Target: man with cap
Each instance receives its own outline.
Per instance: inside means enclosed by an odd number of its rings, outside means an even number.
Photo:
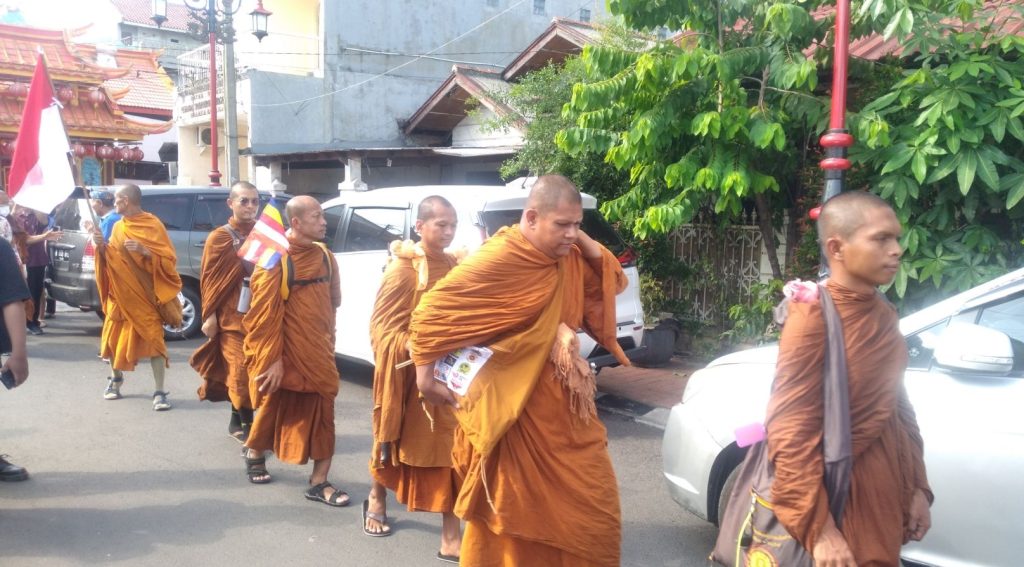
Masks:
[[[100,227],[105,241],[109,241],[113,228],[114,224],[122,218],[120,214],[116,212],[114,204],[114,196],[111,191],[104,189],[100,189],[90,191],[90,203],[93,210],[100,219]]]

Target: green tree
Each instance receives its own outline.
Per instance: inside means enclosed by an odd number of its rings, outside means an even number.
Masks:
[[[909,31],[913,34],[903,44],[906,70],[883,95],[866,105],[853,121],[860,142],[851,156],[869,174],[869,186],[894,206],[905,229],[903,242],[906,252],[894,286],[898,295],[918,304],[937,289],[947,293],[966,289],[1015,267],[1023,252],[1019,242],[1024,214],[1024,138],[1024,39],[1004,32],[1005,23],[1024,18],[1024,7],[1002,2],[996,9],[979,0],[946,0],[916,1],[868,0],[861,5],[860,16],[885,24],[886,35]]]
[[[663,41],[634,50],[589,45],[582,54],[587,80],[577,85],[565,114],[576,123],[558,134],[558,145],[573,156],[597,152],[618,169],[629,172],[630,188],[603,206],[606,216],[627,222],[639,237],[668,231],[691,220],[702,207],[711,206],[722,220],[737,218],[749,202],[756,207],[763,240],[775,278],[783,278],[782,265],[776,254],[776,229],[787,214],[788,258],[799,240],[795,223],[805,212],[801,206],[807,189],[800,172],[810,158],[826,113],[826,101],[815,94],[821,62],[829,53],[811,47],[824,42],[832,19],[816,19],[810,15],[826,2],[697,0],[670,2],[609,0],[610,9],[636,29],[664,27],[687,30],[677,42]]]

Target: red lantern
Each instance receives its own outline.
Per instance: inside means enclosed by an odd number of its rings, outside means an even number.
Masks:
[[[145,157],[145,152],[139,147],[137,147],[132,149],[132,161],[142,161]]]
[[[74,96],[74,89],[68,86],[63,86],[58,88],[56,94],[58,99],[61,103],[66,105],[71,101]]]
[[[84,145],[80,143],[75,143],[72,147],[74,154],[77,158],[81,158],[85,157],[86,153],[86,149]]]
[[[8,86],[7,91],[11,96],[17,97],[21,98],[27,96],[29,90],[28,85],[20,82],[15,82]]]
[[[104,144],[100,146],[96,149],[96,153],[97,157],[106,160],[110,160],[115,159],[116,151],[114,147],[109,145]]]
[[[96,145],[91,143],[87,144],[83,144],[85,151],[85,157],[92,157],[96,156]]]
[[[103,91],[99,88],[95,88],[90,91],[89,95],[89,99],[95,107],[102,103],[106,101],[106,96]]]
[[[0,143],[0,155],[6,156],[10,156],[12,153],[11,142],[8,140],[2,140]]]
[[[9,145],[10,155],[14,155],[18,143],[18,139],[16,138],[11,141]]]

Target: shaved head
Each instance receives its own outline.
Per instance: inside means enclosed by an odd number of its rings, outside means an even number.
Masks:
[[[454,210],[453,205],[446,199],[438,195],[434,195],[424,198],[420,203],[417,212],[417,221],[429,221],[446,209]]]
[[[527,209],[534,209],[542,215],[554,210],[564,203],[582,205],[582,199],[579,191],[569,178],[559,175],[545,175],[539,177],[534,184],[529,195],[526,206]]]
[[[295,197],[289,200],[285,209],[286,216],[291,224],[293,219],[300,217],[307,212],[315,208],[319,208],[319,202],[314,198],[307,195]]]
[[[878,208],[883,208],[891,210],[891,206],[885,201],[876,195],[865,191],[852,191],[842,193],[828,200],[823,206],[817,222],[818,237],[821,243],[825,243],[829,238],[836,237],[848,239],[865,223],[868,217],[868,213]]]
[[[141,206],[141,196],[142,198],[141,190],[136,184],[125,184],[116,189],[116,195],[121,196],[130,204],[134,206]]]
[[[253,191],[258,192],[257,188],[252,184],[246,181],[239,181],[231,186],[229,197],[233,199],[241,197],[244,191]]]

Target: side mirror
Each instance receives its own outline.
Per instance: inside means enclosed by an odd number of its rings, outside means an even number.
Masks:
[[[1013,348],[1009,337],[1004,333],[978,325],[960,322],[952,322],[941,334],[934,352],[935,363],[946,369],[989,373],[1005,375],[1010,372],[1014,364]]]

